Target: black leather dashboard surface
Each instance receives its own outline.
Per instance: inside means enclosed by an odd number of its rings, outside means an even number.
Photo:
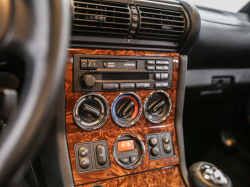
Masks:
[[[199,7],[198,8],[201,18],[201,29],[198,38],[190,50],[188,54],[189,62],[188,69],[207,69],[248,68],[250,67],[250,19],[249,15],[242,13],[232,13],[216,10]]]

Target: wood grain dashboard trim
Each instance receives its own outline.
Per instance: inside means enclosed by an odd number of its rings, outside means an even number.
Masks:
[[[169,167],[171,168],[167,168],[145,172],[137,174],[131,175],[126,176],[108,180],[102,181],[97,183],[93,183],[84,185],[80,185],[79,187],[91,187],[98,184],[107,187],[126,187],[130,186],[137,187],[147,187],[151,186],[160,187],[162,186],[167,187],[185,187],[185,186],[180,176],[179,168],[177,167]]]
[[[65,84],[66,119],[66,129],[67,139],[71,163],[75,185],[79,185],[98,181],[137,173],[159,168],[161,168],[179,164],[179,158],[175,128],[175,113],[179,65],[179,54],[176,53],[141,51],[111,50],[85,49],[68,49],[69,54],[68,57],[68,62],[66,67]],[[172,89],[167,90],[163,90],[170,95],[172,103],[172,107],[170,115],[166,121],[155,125],[146,120],[144,114],[135,125],[127,128],[120,127],[114,123],[110,114],[105,125],[99,129],[91,131],[87,131],[80,128],[74,123],[72,112],[77,99],[90,92],[73,93],[73,64],[72,62],[73,54],[115,55],[128,56],[172,57],[174,58],[173,66],[173,72]],[[145,135],[151,133],[164,132],[166,131],[170,131],[172,135],[174,147],[175,155],[174,157],[161,159],[160,160],[150,161],[147,148],[146,149],[146,153],[144,161],[138,168],[131,170],[127,170],[120,167],[115,161],[113,157],[113,144],[119,135],[125,133],[133,133],[139,135],[146,146]],[[74,144],[82,142],[95,141],[97,140],[106,140],[108,141],[111,164],[111,168],[107,170],[98,171],[90,173],[81,174],[77,174],[74,150]],[[95,92],[105,97],[110,107],[113,101],[118,94],[123,91],[113,91],[111,92]],[[137,94],[141,99],[143,104],[150,93],[157,90],[147,90],[139,91],[132,91]]]

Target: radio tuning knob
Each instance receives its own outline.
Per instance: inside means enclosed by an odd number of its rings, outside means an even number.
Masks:
[[[85,74],[81,76],[80,80],[81,82],[81,86],[84,88],[90,88],[94,86],[96,82],[95,79],[96,78],[89,74]]]

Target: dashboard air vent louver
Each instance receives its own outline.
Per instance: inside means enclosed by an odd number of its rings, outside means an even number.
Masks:
[[[181,11],[176,11],[163,9],[151,8],[149,7],[137,6],[139,10],[139,13],[141,17],[141,21],[139,30],[136,36],[137,39],[149,40],[168,41],[176,42],[180,41],[185,29],[185,21],[184,16]]]
[[[130,12],[128,4],[105,1],[95,0],[74,0],[73,3],[74,10],[73,35],[81,35],[99,37],[106,37],[125,38],[128,32],[130,25]]]

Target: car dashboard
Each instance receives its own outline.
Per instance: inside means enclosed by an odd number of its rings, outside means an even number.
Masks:
[[[184,99],[186,107],[204,99],[219,99],[231,97],[233,89],[241,89],[240,93],[248,94],[246,87],[250,82],[248,72],[249,65],[250,31],[249,16],[242,13],[236,14],[195,6],[188,2],[173,0],[144,1],[140,0],[70,0],[71,20],[71,29],[70,44],[67,50],[67,60],[65,76],[60,89],[52,128],[44,144],[39,152],[39,166],[43,171],[43,177],[48,186],[73,186],[86,187],[109,186],[189,186],[188,180],[186,158],[189,166],[192,155],[196,155],[196,148],[190,149],[189,134],[183,132],[183,126],[185,131],[195,136],[192,132],[192,126],[183,125],[183,111],[184,109],[184,122],[189,125],[190,119],[199,118],[198,114],[193,114],[190,108],[184,108]],[[184,147],[189,148],[186,152]]]

